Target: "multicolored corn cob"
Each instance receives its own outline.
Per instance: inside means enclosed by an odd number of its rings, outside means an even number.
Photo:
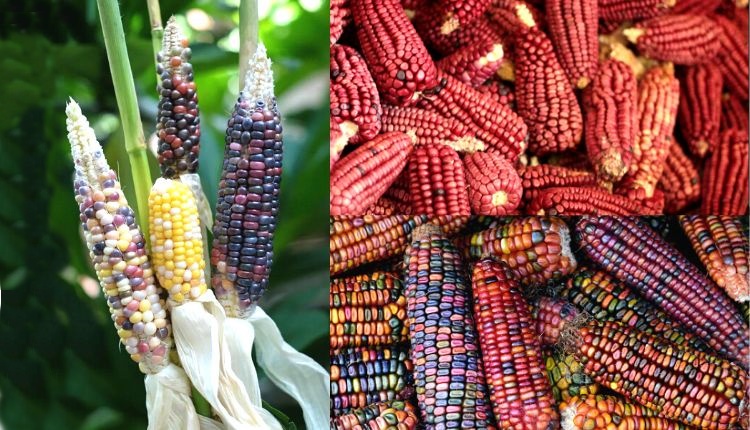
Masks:
[[[496,154],[483,152],[475,152],[464,157],[464,162],[469,190],[469,200],[473,214],[499,216],[506,215],[516,210],[521,202],[522,191],[521,180],[512,164]]]
[[[745,101],[748,101],[748,75],[749,71],[748,67],[748,49],[747,32],[739,28],[736,23],[725,17],[720,15],[713,15],[712,18],[721,28],[724,31],[720,38],[721,50],[715,65],[721,72],[727,87],[738,97]]]
[[[437,67],[460,81],[473,87],[477,87],[485,82],[494,75],[504,58],[504,47],[500,40],[492,42],[488,41],[477,45],[470,45],[458,50],[452,54],[443,58],[436,62]]]
[[[282,125],[274,94],[273,76],[264,45],[259,43],[258,49],[250,61],[250,68],[245,80],[245,86],[227,123],[226,142],[222,171],[218,187],[218,195],[211,253],[212,278],[211,283],[217,298],[230,316],[249,316],[267,288],[273,257],[273,242],[278,212],[283,153]]]
[[[403,294],[403,289],[399,274],[387,272],[374,272],[374,273],[331,280],[329,296],[330,316],[330,346],[332,350],[348,347],[385,345],[407,340],[406,313],[406,300]]]
[[[570,398],[560,403],[560,407],[563,417],[562,429],[567,430],[580,429],[625,430],[629,429],[650,430],[688,430],[688,427],[678,422],[656,416],[655,412],[638,404],[629,403],[620,397],[604,395],[583,395]]]
[[[549,380],[547,379],[539,340],[533,326],[533,321],[527,304],[522,296],[518,282],[509,278],[501,265],[491,260],[482,260],[473,265],[472,286],[474,302],[474,312],[482,355],[494,416],[500,428],[525,429],[543,429],[555,428],[558,424],[559,417],[555,408]]]
[[[599,17],[605,20],[619,22],[627,21],[637,19],[651,18],[669,12],[673,6],[677,3],[677,0],[598,0],[599,12]]]
[[[536,198],[544,189],[558,187],[572,187],[576,188],[591,187],[596,186],[596,180],[595,175],[590,171],[547,164],[523,167],[518,172],[522,182],[523,192],[523,200],[527,204]]]
[[[349,139],[349,143],[356,144],[371,140],[380,132],[382,109],[380,103],[380,96],[364,60],[357,51],[350,47],[336,44],[331,46],[330,51],[330,115],[335,122],[343,125],[346,124],[356,130],[356,134]]]
[[[570,234],[567,226],[560,218],[530,217],[518,217],[500,227],[486,230],[473,234],[470,239],[469,255],[475,259],[491,258],[499,261],[510,270],[513,278],[524,284],[541,285],[551,280],[558,279],[571,273],[575,270],[577,263],[570,247]]]
[[[149,197],[149,223],[152,258],[155,274],[160,284],[169,294],[169,299],[177,305],[197,299],[207,290],[203,252],[202,228],[200,224],[196,202],[189,187],[178,180],[159,178],[152,187]]]
[[[602,270],[584,269],[580,270],[566,282],[559,295],[560,299],[566,300],[573,305],[593,318],[600,321],[615,321],[634,328],[646,333],[657,335],[666,340],[679,345],[685,345],[700,351],[709,351],[704,343],[693,334],[687,331],[672,321],[666,313],[640,297],[625,285]]]
[[[329,236],[330,243],[329,252],[329,269],[332,276],[365,264],[383,260],[399,255],[405,250],[409,240],[409,236],[415,227],[428,221],[441,226],[446,234],[451,235],[461,230],[466,224],[468,217],[454,217],[450,216],[430,218],[426,215],[408,216],[400,214],[386,217],[370,215],[364,216],[347,216],[331,217]]]
[[[585,133],[586,149],[599,183],[609,189],[625,175],[631,166],[637,116],[637,81],[630,67],[624,63],[614,59],[609,59],[602,63],[591,86],[584,94],[584,107],[586,116]]]
[[[373,403],[408,399],[413,392],[412,383],[412,372],[415,370],[407,349],[401,346],[394,346],[381,348],[350,348],[331,356],[330,377],[331,410],[333,417],[348,413],[355,409],[363,408]]]
[[[413,405],[407,401],[402,401],[395,400],[386,402],[372,404],[363,408],[353,410],[347,414],[341,415],[331,419],[331,430],[416,430],[418,426],[418,413]]]
[[[680,80],[681,84],[679,110],[679,125],[691,153],[699,157],[703,157],[715,147],[718,141],[721,113],[721,104],[723,80],[721,71],[712,64],[689,66]]]
[[[529,127],[529,151],[538,156],[556,152],[561,152],[575,148],[582,138],[583,126],[581,110],[567,76],[555,55],[551,42],[543,32],[532,23],[530,27],[521,30],[516,36],[514,44],[515,84],[518,112]]]
[[[718,286],[708,279],[673,247],[652,230],[632,218],[600,217],[584,217],[575,225],[581,248],[592,261],[660,308],[676,322],[691,331],[720,354],[746,366],[745,359],[750,353],[750,331],[730,300]]]
[[[412,107],[383,106],[382,129],[384,133],[391,132],[414,133],[417,145],[429,145],[446,144],[457,150],[464,144],[466,151],[471,152],[484,149],[484,144],[473,137],[473,133],[467,125],[454,118],[446,117],[433,111]]]
[[[699,202],[701,193],[700,184],[700,176],[697,169],[692,161],[685,153],[679,143],[672,138],[670,144],[669,153],[665,159],[663,171],[658,183],[657,189],[662,191],[664,195],[665,205],[664,209],[666,214],[674,214],[679,213],[694,203]]]
[[[580,89],[585,88],[594,78],[598,65],[598,7],[597,0],[545,0],[547,26],[556,50],[557,57],[571,84]]]
[[[653,59],[671,62],[682,65],[691,65],[711,62],[720,52],[723,33],[721,27],[706,16],[700,15],[674,15],[670,14],[639,22],[632,27],[624,30],[624,34],[632,44],[636,44],[638,50],[641,54]]]
[[[161,297],[163,291],[155,282],[153,268],[148,258],[145,240],[136,221],[135,213],[128,204],[115,172],[109,166],[93,131],[78,105],[72,99],[66,106],[68,139],[70,143],[75,168],[74,185],[75,199],[79,206],[81,224],[87,248],[121,343],[134,362],[138,363],[140,371],[147,374],[156,373],[168,365],[171,340],[171,330],[164,301]]]
[[[748,374],[738,366],[720,358],[696,351],[688,347],[680,346],[615,322],[601,322],[593,321],[578,329],[575,350],[587,373],[600,384],[620,393],[627,399],[652,409],[661,417],[706,429],[731,429],[740,419],[741,409],[745,402]]]
[[[188,45],[188,41],[179,28],[173,15],[165,26],[161,51],[157,55],[157,91],[160,96],[156,126],[158,159],[163,177],[173,178],[185,173],[196,173],[198,168],[198,157],[200,146],[200,122],[196,86],[193,80],[193,67],[190,61],[192,52]]]
[[[416,393],[423,426],[427,429],[458,428],[487,429],[492,428],[492,416],[489,393],[486,385],[478,339],[471,307],[471,291],[461,256],[439,227],[431,224],[415,227],[410,245],[404,253],[405,279],[405,289]]]
[[[421,92],[434,87],[438,84],[436,67],[425,46],[404,11],[398,0],[350,0],[350,5],[362,52],[383,99],[390,104],[406,106],[414,104],[420,96]]]
[[[662,214],[664,206],[664,198],[662,192],[657,190],[651,198],[639,200],[617,194],[613,194],[601,187],[556,187],[540,190],[529,203],[526,209],[527,213],[542,215],[564,216],[579,215],[616,215],[625,216]]]
[[[750,301],[750,278],[748,267],[748,238],[743,232],[741,222],[734,218],[726,216],[704,216],[690,215],[679,217],[680,223],[688,238],[694,250],[707,270],[710,277],[734,300],[739,302]]]
[[[330,0],[330,20],[329,24],[330,46],[334,45],[342,35],[346,27],[351,21],[351,11],[349,6],[350,0]]]
[[[736,129],[741,129],[747,131],[750,127],[748,115],[747,104],[741,101],[740,97],[736,96],[733,94],[725,94],[722,98],[721,130]]]
[[[330,176],[330,215],[357,214],[362,213],[382,196],[389,186],[393,183],[404,168],[412,152],[415,136],[397,132],[378,135],[368,142],[359,146],[346,156],[337,162]]]
[[[559,342],[562,330],[566,324],[573,322],[581,316],[578,309],[566,300],[544,296],[537,299],[532,303],[531,308],[535,333],[542,346],[554,346]]]
[[[748,163],[744,161],[748,159],[748,132],[744,130],[736,130],[730,129],[721,133],[720,140],[716,148],[706,162],[704,168],[701,187],[703,194],[701,209],[701,215],[733,215],[738,216],[746,214],[748,210]]]
[[[568,401],[577,396],[596,395],[600,390],[600,386],[583,371],[583,367],[579,361],[572,355],[566,355],[556,353],[545,356],[545,365],[553,396],[558,404]]]
[[[438,215],[471,215],[468,197],[464,167],[458,154],[454,149],[444,145],[418,146],[411,154],[408,164],[408,180],[413,212],[417,214]]]

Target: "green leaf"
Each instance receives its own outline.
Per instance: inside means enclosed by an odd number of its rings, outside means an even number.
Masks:
[[[284,430],[296,430],[297,428],[294,422],[287,416],[277,409],[275,408],[265,401],[262,401],[262,405],[264,409],[268,410],[279,422]]]

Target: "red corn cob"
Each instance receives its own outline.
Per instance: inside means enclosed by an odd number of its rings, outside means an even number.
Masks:
[[[355,409],[346,414],[331,419],[331,430],[417,430],[418,422],[417,412],[413,405],[407,401],[401,401],[393,400],[388,402],[375,403],[360,409]]]
[[[694,164],[686,155],[679,144],[673,139],[671,139],[669,153],[664,164],[664,169],[656,189],[663,191],[665,202],[665,214],[674,214],[679,213],[692,204],[699,201],[701,192],[700,185],[700,176]]]
[[[706,15],[715,11],[721,4],[725,0],[680,0],[675,2],[674,6],[671,8],[670,13],[675,14],[702,14]]]
[[[532,311],[533,322],[535,325],[535,334],[540,340],[542,346],[552,346],[558,343],[563,329],[566,324],[575,321],[579,314],[578,309],[570,303],[564,300],[547,297],[541,297],[534,303]]]
[[[449,34],[460,28],[467,27],[478,19],[492,2],[492,0],[438,0],[435,4],[435,8],[440,18],[440,32],[443,34]]]
[[[411,196],[409,191],[408,178],[408,173],[407,169],[404,169],[393,184],[389,188],[383,196],[395,204],[396,214],[401,214],[408,215],[412,213],[411,204]]]
[[[701,261],[708,271],[709,275],[719,286],[723,288],[732,299],[739,302],[750,301],[750,281],[748,277],[748,238],[743,234],[741,222],[731,217],[717,216],[710,216],[704,217],[693,215],[680,217],[680,223]]]
[[[577,262],[570,248],[570,236],[568,226],[560,218],[531,217],[513,217],[511,221],[500,227],[489,229],[473,234],[470,238],[469,255],[475,259],[491,258],[499,261],[510,270],[513,278],[526,285],[540,285],[567,275],[575,270]]]
[[[547,378],[539,341],[533,327],[533,320],[516,281],[508,278],[504,268],[492,260],[482,260],[474,265],[472,280],[475,316],[484,366],[490,392],[494,414],[500,428],[544,430],[557,427],[559,417],[555,409],[550,384]]]
[[[617,182],[626,174],[631,164],[635,131],[637,92],[637,81],[630,67],[624,63],[614,59],[609,59],[602,64],[593,83],[584,94],[584,106],[586,114],[585,140],[587,152],[600,184],[611,190],[612,184]]]
[[[469,198],[471,207],[474,214],[499,216],[508,214],[516,209],[520,203],[522,192],[521,181],[514,167],[507,161],[501,157],[492,153],[478,152],[465,156],[463,161],[466,169],[466,178],[469,188]]]
[[[724,1],[719,10],[722,15],[728,17],[740,30],[744,34],[748,34],[749,28],[749,12],[747,5],[743,7],[732,7],[734,6],[727,3],[729,2]],[[739,0],[743,1],[747,4],[747,0]]]
[[[380,197],[377,201],[367,208],[364,213],[366,215],[377,215],[388,216],[404,212],[399,212],[396,208],[396,203],[391,200],[384,195]]]
[[[572,397],[559,403],[563,418],[562,429],[610,429],[614,430],[621,429],[658,430],[689,430],[686,426],[678,422],[657,416],[655,412],[638,404],[629,403],[620,397],[601,395],[586,395]]]
[[[398,0],[350,0],[353,18],[357,28],[358,38],[369,68],[384,100],[391,104],[408,105],[415,103],[421,92],[438,84],[435,65],[428,52],[405,13]]]
[[[636,19],[651,18],[669,12],[678,0],[598,0],[599,12],[600,18],[613,21],[620,22]]]
[[[688,67],[681,81],[681,85],[679,109],[679,122],[683,137],[687,140],[689,150],[694,156],[703,157],[715,147],[718,139],[720,125],[722,86],[723,82],[721,71],[712,64]]]
[[[715,64],[720,69],[727,87],[737,96],[746,101],[748,100],[748,51],[747,32],[742,30],[732,21],[720,15],[715,15],[711,17],[721,28],[724,31],[720,38],[721,47],[721,51]]]
[[[561,65],[572,85],[580,89],[585,88],[595,76],[598,63],[598,7],[596,0],[546,0],[545,4],[547,25]]]
[[[515,109],[515,94],[512,88],[498,80],[490,80],[480,86],[476,87],[476,90],[483,94],[491,95],[494,100],[505,106]]]
[[[699,270],[688,261],[674,248],[651,229],[639,223],[636,219],[611,217],[585,217],[578,221],[576,229],[582,249],[591,260],[662,309],[678,323],[691,331],[722,355],[746,366],[745,360],[750,353],[750,331],[731,301],[716,284],[705,278]]]
[[[349,6],[349,0],[330,0],[330,20],[329,24],[330,30],[330,45],[334,45],[343,33],[344,29],[351,21],[351,12]]]
[[[652,68],[648,71],[639,84],[638,93],[638,118],[636,138],[634,149],[634,161],[629,172],[623,181],[621,188],[630,194],[634,194],[640,197],[651,198],[662,173],[665,160],[667,156],[676,120],[679,98],[679,82],[674,76],[674,72],[671,66],[667,65]]]
[[[418,214],[437,215],[470,215],[470,208],[466,188],[466,181],[463,165],[457,152],[451,148],[443,145],[433,145],[417,147],[409,158],[408,169],[408,180],[413,212]]]
[[[624,30],[625,35],[631,43],[636,44],[640,53],[646,56],[657,60],[668,61],[683,65],[701,64],[711,62],[721,50],[722,29],[718,24],[705,16],[683,14],[685,15],[666,15],[640,22],[633,27]]]
[[[706,161],[704,168],[701,188],[703,192],[703,197],[701,207],[701,214],[706,215],[716,214],[721,215],[745,215],[748,210],[748,134],[746,130],[736,130],[730,129],[721,133],[720,141],[716,149]]]
[[[395,180],[404,167],[413,147],[412,137],[403,133],[386,133],[378,136],[374,139],[358,147],[335,165],[330,178],[330,205],[331,215],[354,214],[363,213],[365,209],[375,202]]]
[[[654,215],[663,213],[664,203],[664,195],[657,190],[651,198],[640,200],[636,200],[626,196],[611,193],[601,187],[555,187],[541,190],[528,205],[526,212],[531,214],[560,216],[583,215],[618,215],[622,216],[637,215]]]
[[[487,42],[475,45],[469,45],[436,62],[437,67],[465,84],[476,87],[482,84],[490,78],[499,68],[504,56],[503,45],[499,40],[492,42]]]
[[[445,144],[451,145],[447,142],[454,142],[454,149],[458,150],[459,143],[465,144],[465,151],[472,151],[484,149],[483,143],[474,138],[470,129],[467,125],[454,118],[446,117],[432,111],[415,107],[406,107],[384,106],[382,120],[383,132],[401,132],[406,133],[413,132],[416,137],[416,145]]]
[[[435,93],[422,99],[420,106],[461,122],[468,124],[475,133],[477,138],[486,144],[488,152],[496,152],[513,163],[524,150],[527,131],[526,125],[520,117],[509,108],[494,101],[490,96],[484,95],[474,89],[439,71],[441,82],[440,87],[436,89]]]
[[[336,122],[355,129],[356,133],[349,141],[354,144],[365,142],[371,140],[379,133],[381,126],[380,122],[382,111],[378,91],[363,58],[351,47],[340,45],[333,45],[330,49],[330,115]]]
[[[739,97],[731,93],[729,94],[725,94],[722,100],[721,131],[722,131],[734,128],[735,129],[741,129],[747,131],[749,127],[749,121],[748,117],[747,104],[742,102]]]
[[[522,182],[523,194],[523,200],[527,204],[536,198],[543,189],[557,187],[573,187],[577,188],[592,187],[596,185],[596,180],[594,174],[589,171],[570,168],[546,164],[530,166],[520,169],[519,174]]]
[[[444,34],[440,32],[440,23],[434,7],[427,6],[417,12],[414,22],[417,30],[427,44],[441,55],[446,56],[454,53],[461,48],[470,46],[496,42],[500,37],[488,20],[481,18],[468,27],[463,27],[456,30],[449,34]]]
[[[519,31],[522,31],[527,25],[518,17],[518,8],[522,8],[528,10],[533,20],[540,28],[544,28],[544,16],[539,10],[528,2],[521,0],[497,0],[487,9],[487,16],[494,26],[497,32],[503,35],[512,35]]]
[[[514,51],[517,105],[519,113],[529,127],[529,149],[535,156],[572,149],[580,142],[583,128],[581,111],[572,88],[564,71],[555,56],[550,40],[536,27],[531,27],[520,32],[516,37]]]

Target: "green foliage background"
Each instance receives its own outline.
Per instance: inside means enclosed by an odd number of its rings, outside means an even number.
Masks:
[[[127,197],[133,203],[132,186],[95,0],[55,0],[8,2],[0,0],[0,197],[0,283],[3,297],[0,312],[0,422],[8,429],[145,429],[145,397],[141,373],[119,346],[102,296],[91,298],[81,289],[81,278],[95,276],[82,243],[72,189],[72,164],[66,139],[64,105],[70,95],[78,101],[95,128],[111,165],[117,168]],[[260,36],[274,62],[277,93],[285,127],[285,153],[280,220],[278,224],[275,262],[270,289],[261,304],[277,323],[288,342],[323,363],[327,362],[327,147],[328,3],[324,0],[261,0]],[[238,0],[161,1],[163,21],[173,13],[190,35],[202,118],[201,175],[207,196],[214,205],[223,149],[224,126],[237,96]],[[156,113],[155,76],[145,0],[120,2],[145,132],[153,132]],[[304,428],[300,410],[265,378],[261,382],[265,400],[292,418],[299,428]],[[207,30],[192,30],[185,19],[189,10],[206,12],[214,24]],[[152,174],[155,179],[159,171],[152,158]]]

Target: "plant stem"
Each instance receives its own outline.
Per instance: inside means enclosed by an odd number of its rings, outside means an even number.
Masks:
[[[248,70],[248,64],[250,59],[257,49],[258,43],[258,7],[257,0],[241,0],[240,5],[240,21],[239,26],[240,32],[239,73],[239,87],[240,91],[244,88],[246,75]]]
[[[154,60],[161,49],[163,34],[163,27],[161,17],[159,0],[147,0],[147,5],[151,29],[151,35],[154,54]]]
[[[136,205],[136,211],[140,228],[147,241],[149,237],[148,228],[148,196],[152,185],[143,130],[140,118],[133,77],[126,47],[122,22],[117,0],[97,0],[102,29],[119,112],[122,123],[126,150],[129,158],[133,180]]]

